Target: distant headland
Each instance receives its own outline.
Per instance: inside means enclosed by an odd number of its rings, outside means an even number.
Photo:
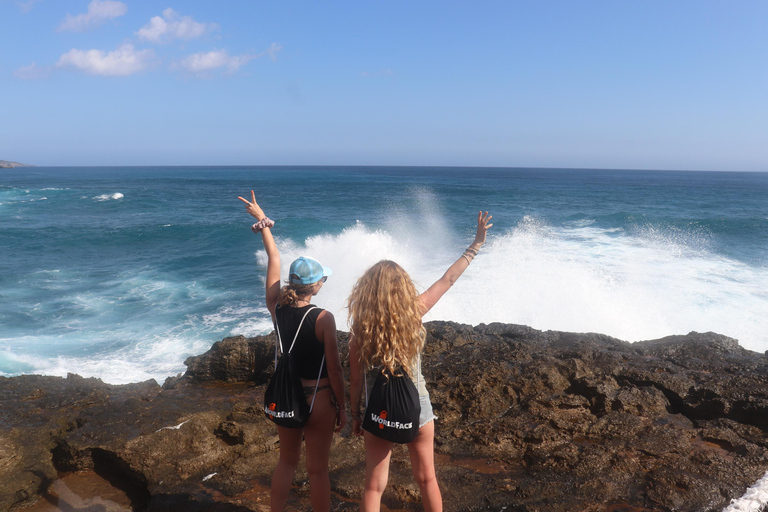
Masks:
[[[10,161],[0,160],[0,168],[6,168],[27,167],[32,167],[32,165],[15,162]]]

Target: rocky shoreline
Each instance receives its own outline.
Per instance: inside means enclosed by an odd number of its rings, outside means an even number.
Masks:
[[[742,348],[731,338],[712,333],[677,336],[632,344],[603,335],[540,331],[519,325],[493,324],[474,327],[447,322],[430,322],[423,366],[436,414],[436,465],[447,511],[503,510],[510,511],[721,511],[768,471],[768,358]],[[155,381],[119,386],[71,375],[66,378],[35,376],[0,378],[0,511],[19,510],[43,498],[61,473],[92,471],[125,492],[134,511],[268,511],[268,487],[279,449],[275,428],[264,418],[259,406],[273,362],[273,335],[253,338],[233,337],[218,342],[205,354],[187,359],[187,373],[158,385]],[[334,439],[331,459],[332,511],[358,510],[364,468],[363,443],[347,429]],[[419,490],[411,478],[407,450],[399,446],[394,450],[390,483],[383,500],[386,510],[420,509]],[[307,477],[299,466],[289,507],[309,511]],[[344,364],[347,368],[347,333],[339,333]]]

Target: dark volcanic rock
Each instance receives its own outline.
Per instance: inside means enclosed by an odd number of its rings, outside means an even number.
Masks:
[[[274,348],[264,343],[250,343],[242,336],[226,338],[215,343],[211,349],[203,355],[190,357],[184,362],[187,367],[186,378],[196,381],[221,380],[226,382],[249,381],[253,380],[257,383],[268,382],[269,374],[274,358]]]
[[[0,462],[0,510],[7,510],[12,505],[33,500],[50,485],[57,476],[56,459],[66,448],[65,436],[87,427],[88,415],[101,410],[103,414],[98,423],[100,429],[107,430],[111,428],[110,417],[120,416],[119,406],[136,401],[145,402],[150,401],[160,392],[160,388],[154,380],[142,383],[119,386],[107,385],[96,379],[87,379],[71,374],[65,379],[55,377],[25,376],[0,379]],[[90,457],[84,462],[85,457],[65,457],[61,469],[81,469],[94,466]],[[88,450],[99,448],[96,444]]]
[[[436,464],[446,510],[573,511],[719,511],[768,471],[768,362],[764,356],[742,349],[735,340],[712,333],[677,336],[632,344],[602,335],[537,331],[523,326],[496,324],[473,327],[445,322],[427,323],[428,335],[423,367],[436,413]],[[214,510],[229,511],[268,510],[269,481],[280,451],[275,427],[264,419],[259,407],[274,358],[274,337],[233,337],[218,342],[204,355],[187,359],[188,371],[183,377],[168,379],[161,389],[154,381],[114,387],[93,379],[26,376],[0,380],[0,512],[34,500],[64,471],[95,471],[126,491],[135,510]],[[365,462],[362,439],[350,435],[348,428],[334,440],[330,465],[334,510],[358,510]],[[393,452],[390,481],[383,500],[388,509],[419,508],[419,490],[411,476],[407,449],[398,445]],[[289,507],[309,510],[307,475],[298,469]],[[347,334],[339,333],[345,366]]]

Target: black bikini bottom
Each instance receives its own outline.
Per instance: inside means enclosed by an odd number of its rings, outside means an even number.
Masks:
[[[303,386],[305,397],[307,397],[312,396],[315,392],[315,386]],[[330,384],[325,384],[327,385],[322,385],[317,387],[318,392],[331,387]]]

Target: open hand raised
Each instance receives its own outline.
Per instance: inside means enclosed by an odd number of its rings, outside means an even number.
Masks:
[[[474,241],[472,245],[480,246],[484,244],[486,237],[486,233],[489,228],[493,226],[493,224],[488,222],[492,219],[492,215],[489,215],[487,211],[484,214],[481,210],[478,214],[478,222],[476,236]]]

